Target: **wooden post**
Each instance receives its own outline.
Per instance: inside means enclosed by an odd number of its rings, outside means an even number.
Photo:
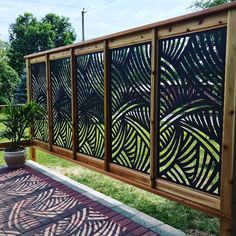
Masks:
[[[233,160],[235,157],[236,152],[235,145],[235,114],[236,94],[235,90],[236,82],[235,84],[236,76],[236,17],[236,9],[232,9],[228,11],[227,34],[226,56],[225,75],[225,87],[224,106],[223,139],[222,146],[221,169],[221,210],[222,214],[232,217],[232,200],[233,166]],[[232,228],[232,224],[229,220],[221,219],[221,235],[236,235],[231,232]]]
[[[32,90],[32,83],[31,70],[31,66],[30,61],[27,57],[26,62],[26,70],[27,86],[27,100],[28,102],[32,100],[32,95],[33,97]],[[29,132],[30,137],[32,135],[34,131],[33,132],[33,127],[30,127]]]
[[[31,160],[36,162],[36,149],[34,147],[30,146],[29,150],[30,158]]]
[[[151,188],[155,188],[156,187],[157,167],[157,149],[158,145],[157,140],[157,104],[158,82],[158,47],[157,34],[157,30],[154,28],[152,31],[151,53],[151,84],[151,94],[150,115],[150,174]]]
[[[111,158],[111,88],[110,73],[110,69],[109,54],[108,41],[104,40],[104,115],[105,135],[105,152],[104,169],[105,171],[109,171],[109,165]]]
[[[77,119],[78,114],[77,109],[77,91],[76,72],[76,65],[74,53],[74,49],[72,47],[70,50],[70,60],[71,78],[71,86],[72,94],[71,98],[72,120],[72,141],[73,155],[73,159],[76,160],[76,154],[78,150],[78,124]]]
[[[29,59],[27,57],[26,62],[26,68],[27,84],[27,101],[30,101],[32,98],[32,86],[31,71],[31,67]]]
[[[53,144],[52,129],[52,97],[51,80],[50,62],[49,58],[49,54],[47,54],[46,57],[46,74],[47,92],[47,101],[48,119],[48,136],[49,138],[48,143],[48,147],[51,152],[52,150],[52,142]]]

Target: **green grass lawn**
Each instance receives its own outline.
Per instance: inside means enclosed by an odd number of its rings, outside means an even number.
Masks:
[[[48,154],[41,151],[37,151],[37,162],[71,178],[96,190],[122,202],[145,213],[174,227],[182,230],[188,233],[192,232],[191,235],[218,235],[219,229],[219,222],[217,218],[210,217],[205,214],[181,205],[137,188],[90,170],[82,167],[76,164],[56,157]],[[0,151],[0,165],[3,164],[3,155]]]
[[[1,122],[0,123],[0,132],[4,129],[5,125]],[[9,140],[5,139],[4,139],[0,137],[0,142],[6,142]],[[1,113],[0,111],[0,119],[1,121],[4,117]]]

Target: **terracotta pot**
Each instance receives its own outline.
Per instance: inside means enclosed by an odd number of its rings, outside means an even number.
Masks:
[[[14,169],[20,168],[24,166],[25,165],[26,155],[26,149],[23,149],[23,150],[12,152],[6,151],[5,149],[4,154],[4,158],[6,163],[9,168]]]

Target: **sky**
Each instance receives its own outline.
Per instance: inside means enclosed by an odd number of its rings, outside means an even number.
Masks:
[[[192,12],[193,10],[188,8],[194,0],[63,0],[0,0],[0,39],[8,42],[8,29],[10,24],[15,22],[16,17],[26,12],[31,12],[36,18],[40,19],[49,13],[55,13],[61,16],[62,15],[70,18],[70,21],[77,35],[76,43],[77,42],[81,41],[81,12],[84,7],[87,12],[85,15],[85,39],[90,39],[121,31],[143,25],[171,18]]]

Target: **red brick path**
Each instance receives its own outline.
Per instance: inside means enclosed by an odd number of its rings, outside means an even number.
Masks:
[[[150,236],[158,235],[157,234],[136,223],[107,207],[97,202],[92,200],[85,196],[56,181],[29,167],[27,167],[17,170],[10,170],[6,168],[0,169],[0,235],[51,235],[49,236],[58,235],[81,235],[88,236],[93,235],[100,236],[113,236],[122,235],[133,236],[137,235]]]

